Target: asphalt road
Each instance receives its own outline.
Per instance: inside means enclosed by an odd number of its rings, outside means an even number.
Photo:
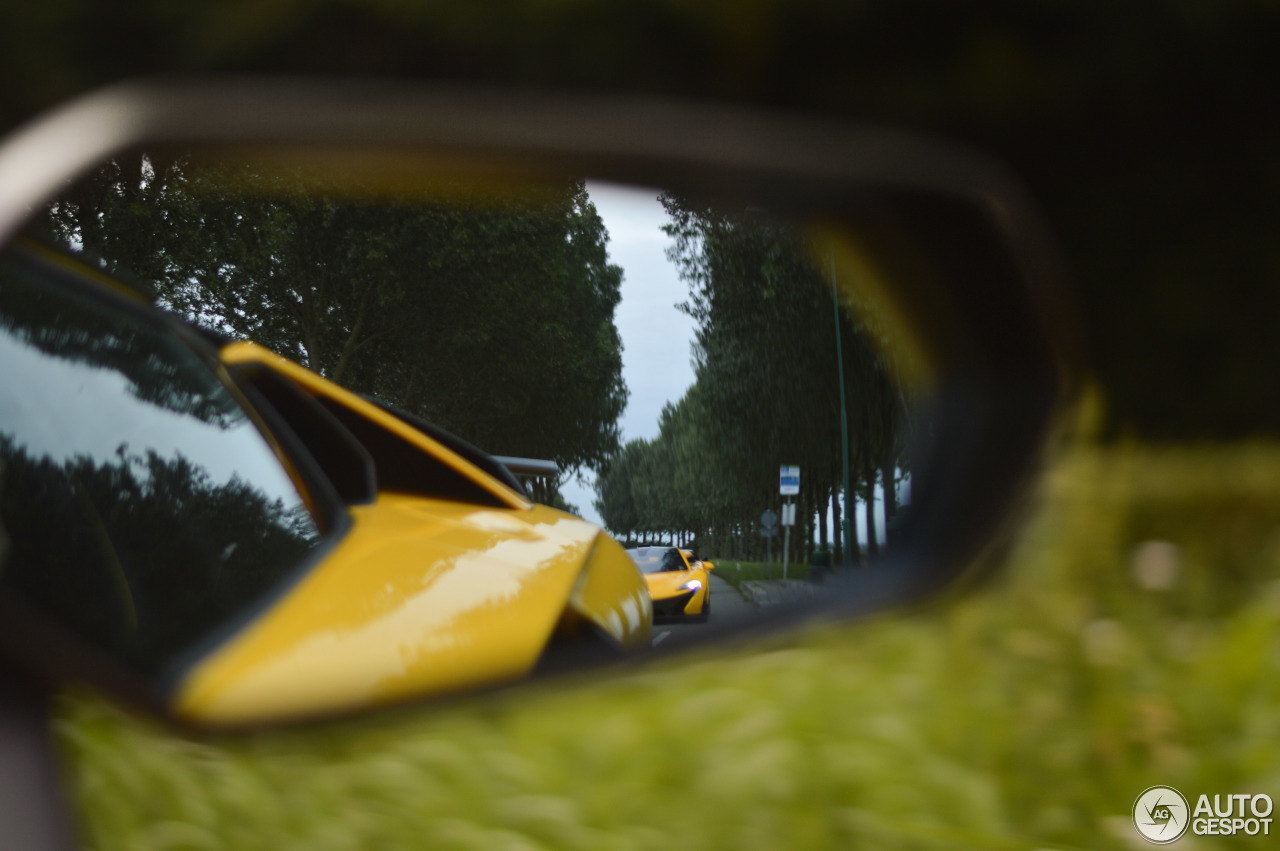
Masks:
[[[709,586],[711,597],[711,611],[707,623],[671,623],[655,624],[653,628],[653,643],[655,647],[661,645],[665,647],[675,646],[684,643],[713,623],[719,626],[739,624],[751,619],[758,610],[754,604],[746,601],[732,585],[712,573],[709,576]]]

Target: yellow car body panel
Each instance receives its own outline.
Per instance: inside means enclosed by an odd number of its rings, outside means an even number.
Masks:
[[[220,351],[220,359],[230,365],[261,363],[282,374],[311,394],[330,398],[405,440],[479,484],[505,504],[513,508],[527,508],[533,504],[517,492],[487,475],[465,459],[395,416],[310,370],[252,342],[244,341],[229,344]]]
[[[179,690],[175,706],[183,717],[205,724],[232,725],[393,703],[428,694],[443,694],[519,679],[532,670],[568,604],[603,628],[623,647],[643,646],[649,639],[650,605],[637,576],[626,594],[629,563],[582,562],[593,551],[608,551],[610,540],[591,524],[542,505],[517,513],[390,493],[369,506],[353,507],[354,525],[328,556],[270,609],[192,670]],[[587,592],[569,599],[577,584]]]
[[[681,549],[680,551],[685,558],[686,562],[691,568],[695,568],[699,566],[704,570],[709,571],[713,570],[715,566],[713,562],[709,560],[696,558],[692,550]]]
[[[617,645],[628,650],[640,649],[649,646],[651,625],[653,621],[651,596],[641,575],[620,544],[608,535],[601,532],[596,538],[587,569],[583,570],[569,600],[570,608],[581,618],[595,625]]]
[[[226,364],[262,362],[297,382],[306,392],[331,397],[391,430],[478,482],[509,506],[496,508],[413,494],[380,491],[372,504],[347,506],[352,526],[290,589],[185,673],[174,694],[173,705],[180,716],[206,726],[236,726],[359,709],[509,682],[528,675],[565,619],[588,622],[620,649],[649,647],[652,618],[651,599],[639,572],[619,544],[593,524],[550,507],[534,504],[414,428],[314,373],[251,343],[234,343],[222,351]]]

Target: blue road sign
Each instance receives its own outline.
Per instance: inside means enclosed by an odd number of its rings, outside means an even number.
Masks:
[[[800,467],[792,465],[780,465],[780,495],[799,495]]]

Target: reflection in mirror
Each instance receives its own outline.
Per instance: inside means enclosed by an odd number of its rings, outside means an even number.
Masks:
[[[597,645],[610,653],[689,640],[704,623],[747,624],[767,605],[808,596],[832,572],[859,570],[899,540],[910,503],[921,362],[875,304],[887,253],[911,254],[910,238],[873,209],[859,228],[781,215],[761,205],[570,178],[478,172],[472,165],[419,161],[392,173],[383,158],[247,157],[155,151],[122,155],[48,203],[27,234],[84,258],[97,276],[138,285],[217,342],[206,358],[156,331],[150,339],[129,310],[59,308],[54,331],[67,337],[55,366],[30,311],[6,313],[5,370],[23,376],[0,396],[5,545],[0,551],[5,594],[29,593],[32,581],[70,590],[27,594],[85,637],[153,673],[167,663],[164,697],[192,719],[231,724],[332,711],[503,682],[549,666],[561,646]],[[338,500],[353,529],[335,528],[333,550],[284,583],[322,536],[325,500]],[[144,604],[183,624],[161,651],[137,650]],[[26,497],[37,466],[63,478],[56,511]],[[485,454],[555,462],[553,475],[515,478]],[[14,247],[6,261],[5,303],[40,300],[22,292]],[[82,531],[62,537],[27,516],[45,511]],[[176,464],[189,471],[187,490],[164,484]],[[271,562],[230,573],[217,559]],[[605,535],[525,497],[604,527]],[[138,508],[138,494],[158,494],[160,508]],[[52,576],[73,566],[82,578],[64,585]],[[245,517],[258,502],[279,522]]]
[[[244,411],[206,365],[135,307],[83,292],[52,259],[38,251],[11,249],[0,259],[0,358],[6,377],[0,396],[0,573],[5,588],[50,610],[81,633],[146,674],[159,673],[196,640],[241,616],[262,594],[298,568],[319,543],[321,526]]]

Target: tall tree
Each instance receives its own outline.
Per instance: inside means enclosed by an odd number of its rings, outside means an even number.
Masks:
[[[79,184],[49,210],[52,227],[67,243],[93,251],[114,274],[130,269],[151,281],[165,303],[198,323],[235,336],[255,340],[359,392],[369,393],[429,419],[492,452],[554,459],[566,470],[600,466],[619,447],[617,420],[628,396],[621,377],[621,342],[613,322],[623,273],[607,257],[608,234],[581,181],[511,185],[482,195],[456,178],[440,177],[430,186],[434,194],[349,181],[340,186],[323,185],[299,169],[144,156],[121,158]]]
[[[711,528],[712,517],[750,519],[775,496],[777,464],[799,464],[806,472],[806,506],[838,485],[840,465],[839,370],[830,277],[816,260],[815,248],[795,227],[753,210],[710,207],[668,194],[662,200],[671,218],[669,256],[690,286],[690,299],[681,307],[697,321],[696,382],[677,408],[665,414],[660,442],[668,453],[689,445],[675,469],[694,472],[700,482],[715,482],[715,488],[693,489],[696,499],[678,488],[683,508],[676,512],[684,529]],[[840,319],[851,450],[850,468],[862,491],[888,457],[896,464],[902,401],[871,331],[841,309]]]

